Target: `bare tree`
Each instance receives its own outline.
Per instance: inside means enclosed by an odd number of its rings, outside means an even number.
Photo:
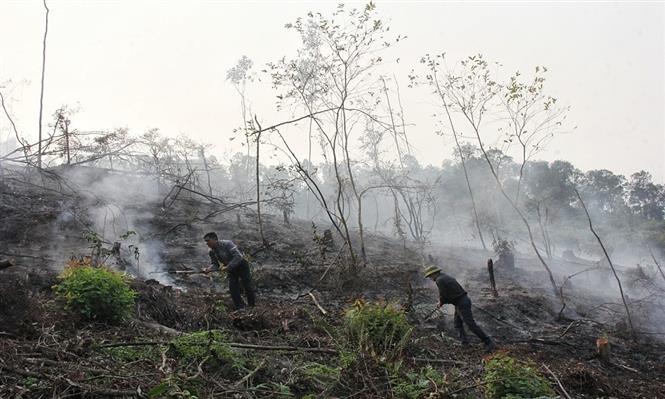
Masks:
[[[261,136],[263,131],[256,115],[254,117],[254,122],[256,123],[256,127],[250,124],[250,128],[253,133],[256,145],[256,168],[255,173],[256,183],[256,202],[257,208],[258,228],[261,239],[264,246],[268,246],[269,244],[264,235],[263,229],[263,225],[261,215],[261,211],[260,180],[260,150]]]
[[[501,194],[507,201],[523,223],[528,233],[530,244],[541,264],[546,271],[554,293],[558,296],[563,306],[565,306],[565,301],[558,288],[552,271],[537,247],[530,223],[514,198],[509,195],[499,176],[499,165],[492,158],[491,150],[487,148],[481,133],[484,120],[492,106],[496,106],[497,95],[501,94],[502,87],[491,78],[488,64],[481,55],[471,56],[461,61],[462,72],[458,74],[449,72],[442,76],[437,73],[437,67],[443,62],[444,56],[440,54],[433,58],[427,55],[420,60],[427,68],[429,73],[426,77],[428,81],[440,80],[439,86],[448,99],[445,107],[454,107],[455,111],[459,113],[472,131],[485,160]]]
[[[3,94],[0,91],[0,104],[6,117],[9,121],[18,144],[20,144],[22,150],[24,154],[26,164],[29,164],[29,147],[28,143],[21,138],[18,131],[15,123],[7,108]]]
[[[294,60],[283,59],[268,66],[275,87],[280,89],[278,108],[304,108],[308,113],[313,114],[323,109],[333,110],[322,118],[312,119],[320,138],[324,155],[330,159],[336,182],[335,211],[327,214],[334,214],[342,236],[348,245],[348,251],[355,265],[356,256],[350,233],[351,221],[347,215],[353,205],[356,209],[356,221],[359,233],[362,261],[366,263],[362,209],[362,189],[357,182],[354,171],[355,159],[351,149],[356,141],[357,131],[368,124],[373,123],[389,128],[389,124],[380,120],[375,111],[381,100],[375,94],[381,91],[380,81],[370,73],[383,60],[376,52],[392,44],[384,37],[388,29],[375,15],[375,6],[370,2],[363,10],[347,10],[341,4],[329,19],[318,13],[309,13],[306,19],[299,18],[293,23],[287,24],[287,28],[295,30],[301,36],[302,46]]]
[[[413,156],[406,154],[398,155],[398,166],[387,160],[387,156],[380,146],[386,141],[386,134],[392,134],[394,139],[396,139],[395,129],[369,129],[362,138],[362,147],[370,159],[372,176],[378,178],[376,183],[369,183],[367,188],[363,189],[363,194],[369,190],[379,188],[390,193],[394,206],[394,218],[393,223],[394,231],[405,243],[407,233],[415,242],[424,261],[425,256],[424,250],[433,226],[436,213],[436,201],[433,191],[440,181],[440,175],[430,180],[417,175],[421,168]]]
[[[533,80],[526,82],[522,81],[520,72],[516,72],[510,79],[508,84],[502,88],[501,102],[506,113],[507,129],[501,128],[507,134],[504,140],[508,143],[518,142],[521,161],[519,170],[519,174],[515,196],[515,202],[519,203],[520,191],[525,169],[526,163],[549,142],[554,135],[560,131],[569,107],[558,107],[556,98],[546,94],[544,90],[546,67],[536,66]]]
[[[298,188],[298,183],[300,180],[299,175],[291,173],[295,168],[289,168],[281,164],[264,172],[265,179],[267,180],[266,189],[266,194],[273,200],[268,204],[282,214],[283,221],[286,225],[290,225],[290,215],[294,212],[295,200],[294,196]]]
[[[626,301],[621,281],[618,275],[604,244],[603,243],[600,237],[595,230],[593,226],[592,221],[587,208],[578,191],[577,188],[574,188],[575,192],[580,203],[584,211],[588,221],[589,228],[595,237],[602,250],[605,257],[608,263],[617,282],[619,289],[621,297],[625,310],[630,328],[633,335],[635,338],[635,332],[632,321],[630,310]]]
[[[210,173],[211,169],[208,160],[206,156],[206,150],[211,146],[202,144],[197,147],[198,149],[199,155],[203,163],[207,181],[208,192],[210,196],[213,196],[213,190],[211,182],[211,178]]]
[[[38,167],[41,168],[42,166],[42,121],[43,109],[44,87],[45,76],[46,54],[46,43],[48,31],[49,13],[49,9],[47,5],[46,0],[43,0],[43,4],[46,11],[45,16],[45,27],[43,39],[42,58],[41,81],[40,96],[39,105],[38,146]]]
[[[56,131],[60,131],[62,139],[57,141],[62,150],[62,153],[65,158],[65,164],[70,166],[72,155],[72,148],[75,144],[75,136],[77,132],[70,131],[70,127],[72,122],[71,117],[74,112],[75,111],[66,106],[62,106],[55,111],[53,116],[54,120],[52,127],[54,128],[51,137],[55,136]]]
[[[459,135],[452,117],[446,94],[439,79],[439,62],[436,60],[432,60],[426,64],[429,69],[427,82],[433,87],[434,93],[438,96],[445,111],[446,117],[453,136],[457,151],[463,171],[465,180],[471,203],[474,217],[474,221],[483,249],[488,250],[481,230],[476,202],[473,192],[466,163],[466,156],[459,141]],[[441,55],[439,59],[444,59]]]
[[[246,172],[249,177],[251,166],[249,162],[251,149],[250,140],[250,128],[249,124],[252,119],[250,100],[247,97],[247,85],[254,81],[254,75],[252,71],[253,61],[248,57],[243,55],[234,67],[228,70],[226,76],[226,80],[230,81],[234,87],[240,98],[241,115],[243,123],[242,131],[245,137],[247,150],[247,157]]]

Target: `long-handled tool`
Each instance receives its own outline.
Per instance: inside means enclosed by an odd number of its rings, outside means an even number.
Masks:
[[[168,271],[156,271],[148,273],[150,274],[180,274],[184,275],[203,274],[209,274],[210,272],[195,270],[172,270]]]
[[[149,274],[183,274],[187,275],[194,274],[208,274],[213,273],[218,271],[211,270],[207,269],[202,269],[200,270],[172,270],[166,271],[152,272]],[[219,272],[227,271],[227,267],[220,262],[219,263]]]

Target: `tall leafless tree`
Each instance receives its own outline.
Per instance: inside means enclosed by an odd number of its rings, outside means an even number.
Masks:
[[[49,13],[50,11],[47,5],[46,0],[43,0],[43,5],[46,11],[45,14],[45,27],[43,39],[42,56],[41,83],[40,91],[39,110],[38,139],[38,167],[41,168],[42,166],[42,121],[43,111],[44,89],[45,77],[46,55],[46,45],[48,32],[49,20]]]

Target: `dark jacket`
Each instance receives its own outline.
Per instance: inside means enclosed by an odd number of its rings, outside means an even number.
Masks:
[[[218,270],[220,266],[220,262],[227,267],[227,271],[231,273],[236,273],[242,265],[246,263],[243,254],[233,242],[229,240],[219,240],[216,248],[210,250],[209,254],[211,261],[212,270]]]
[[[442,272],[436,280],[436,282],[439,292],[439,297],[442,304],[451,304],[456,305],[456,302],[466,294],[466,292],[460,284],[452,277]]]

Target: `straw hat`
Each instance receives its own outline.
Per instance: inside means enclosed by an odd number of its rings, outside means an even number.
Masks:
[[[441,269],[438,267],[431,265],[424,269],[424,275],[426,278],[436,273],[441,272]]]

